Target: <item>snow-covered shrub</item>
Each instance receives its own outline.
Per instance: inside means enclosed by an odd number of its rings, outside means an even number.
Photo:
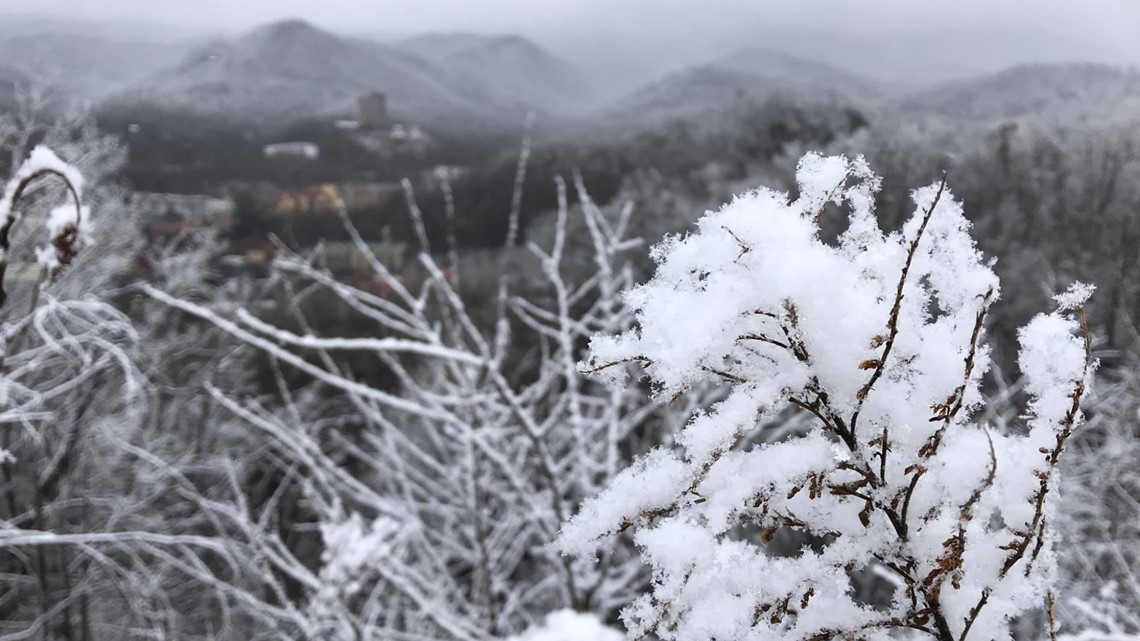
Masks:
[[[663,639],[884,639],[894,630],[919,630],[944,641],[1008,638],[1010,618],[1046,606],[1056,570],[1051,516],[1058,458],[1081,419],[1080,403],[1091,381],[1091,357],[1083,304],[1093,288],[1079,284],[1057,298],[1059,310],[1035,317],[1020,333],[1020,363],[1031,398],[1023,431],[999,434],[969,419],[983,400],[978,384],[990,361],[982,339],[987,310],[998,297],[998,280],[975,246],[962,210],[943,181],[914,191],[915,211],[899,232],[883,233],[874,215],[879,180],[863,160],[807,154],[798,165],[799,197],[760,189],[702,217],[693,235],[668,238],[652,251],[658,266],[654,279],[626,294],[638,320],[635,330],[593,338],[589,370],[619,380],[625,363],[640,363],[662,399],[698,385],[718,383],[730,390],[725,400],[689,422],[677,437],[678,448],[657,448],[620,475],[564,526],[559,547],[569,554],[589,555],[629,530],[655,572],[652,591],[624,611],[625,622],[638,638],[654,633]],[[779,442],[755,446],[749,437],[766,421],[788,411],[810,414],[815,426]],[[867,603],[852,590],[853,576],[869,572],[889,582],[890,599]],[[770,554],[768,542],[780,530],[801,532],[809,543],[791,555]],[[821,238],[819,223],[837,207],[849,209],[848,226],[832,244]]]

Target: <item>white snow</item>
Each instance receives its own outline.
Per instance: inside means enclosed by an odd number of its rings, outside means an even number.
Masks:
[[[624,635],[620,632],[604,625],[595,615],[566,609],[553,612],[547,615],[543,623],[532,627],[521,634],[510,638],[510,641],[623,641]]]

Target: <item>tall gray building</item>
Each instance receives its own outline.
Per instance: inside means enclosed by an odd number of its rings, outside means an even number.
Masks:
[[[371,92],[358,97],[356,103],[356,118],[362,128],[369,129],[378,129],[389,125],[387,98],[384,92]]]

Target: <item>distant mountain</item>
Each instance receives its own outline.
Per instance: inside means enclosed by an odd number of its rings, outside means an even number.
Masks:
[[[232,40],[218,40],[192,52],[176,65],[156,72],[113,98],[115,103],[142,103],[245,118],[270,120],[348,113],[355,98],[363,93],[380,90],[387,93],[394,114],[426,120],[489,114],[496,108],[486,97],[466,88],[436,66],[419,57],[393,47],[338,36],[293,19],[265,26]]]
[[[118,20],[71,18],[17,14],[4,16],[0,23],[0,37],[23,35],[51,34],[89,36],[112,41],[142,41],[173,44],[202,38],[202,32],[193,28],[174,23],[138,22]]]
[[[705,118],[744,103],[759,101],[777,96],[810,101],[836,100],[856,103],[874,101],[880,92],[871,81],[827,65],[760,49],[743,49],[706,64],[676,72],[648,85],[621,100],[608,111],[611,118],[629,121],[641,126],[672,120],[693,120]]]
[[[587,83],[568,62],[548,52],[530,40],[515,35],[493,36],[464,33],[434,33],[417,36],[394,43],[397,47],[421,57],[437,65],[451,75],[493,96],[497,100],[529,107],[557,111],[570,111],[586,103],[591,96]]]
[[[1022,65],[981,77],[950,83],[897,100],[893,105],[905,115],[922,118],[935,117],[966,121],[981,124],[1033,115],[1061,119],[1103,117],[1123,112],[1140,115],[1140,70],[1092,63]]]
[[[15,75],[24,79],[34,78],[73,97],[98,100],[119,90],[174,61],[186,51],[183,45],[130,39],[124,40],[67,32],[45,32],[41,33],[22,33],[0,37],[0,60],[5,61],[0,71],[0,78],[11,81]]]
[[[763,41],[768,48],[859,73],[883,83],[886,88],[901,91],[923,90],[952,81],[964,80],[1027,63],[1061,63],[1079,60],[1124,60],[1130,56],[1116,49],[1109,39],[1085,38],[1061,35],[1055,30],[1042,30],[1029,23],[941,24],[936,21],[910,25],[904,30],[888,24],[876,25],[869,21],[861,30],[835,29],[823,26],[805,29],[772,29],[755,33],[753,41]]]
[[[394,46],[436,63],[450,60],[454,61],[455,57],[467,51],[477,50],[500,38],[509,38],[509,35],[504,37],[462,32],[450,32],[446,33],[427,33],[391,41]]]
[[[723,68],[763,78],[773,82],[786,83],[792,90],[809,91],[850,99],[866,100],[878,97],[882,93],[876,82],[830,65],[760,48],[746,48],[737,50],[711,63],[713,67]]]
[[[113,105],[146,105],[266,121],[348,114],[356,97],[367,92],[384,91],[394,118],[423,122],[469,126],[519,126],[529,110],[563,111],[584,85],[568,64],[522,38],[443,34],[427,35],[390,44],[339,36],[295,19],[269,24],[233,39],[220,39],[195,49],[177,63],[150,74],[109,99]]]

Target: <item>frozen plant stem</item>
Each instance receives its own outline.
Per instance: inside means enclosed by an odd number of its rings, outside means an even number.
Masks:
[[[12,175],[0,196],[0,309],[8,298],[4,285],[5,277],[10,258],[13,227],[22,219],[18,207],[29,187],[43,178],[54,177],[63,182],[74,208],[75,216],[73,221],[63,222],[53,213],[47,225],[53,249],[40,254],[45,267],[50,267],[53,277],[74,258],[86,221],[84,209],[81,203],[82,177],[79,172],[62,161],[48,148],[42,146],[36,148],[29,157]]]

